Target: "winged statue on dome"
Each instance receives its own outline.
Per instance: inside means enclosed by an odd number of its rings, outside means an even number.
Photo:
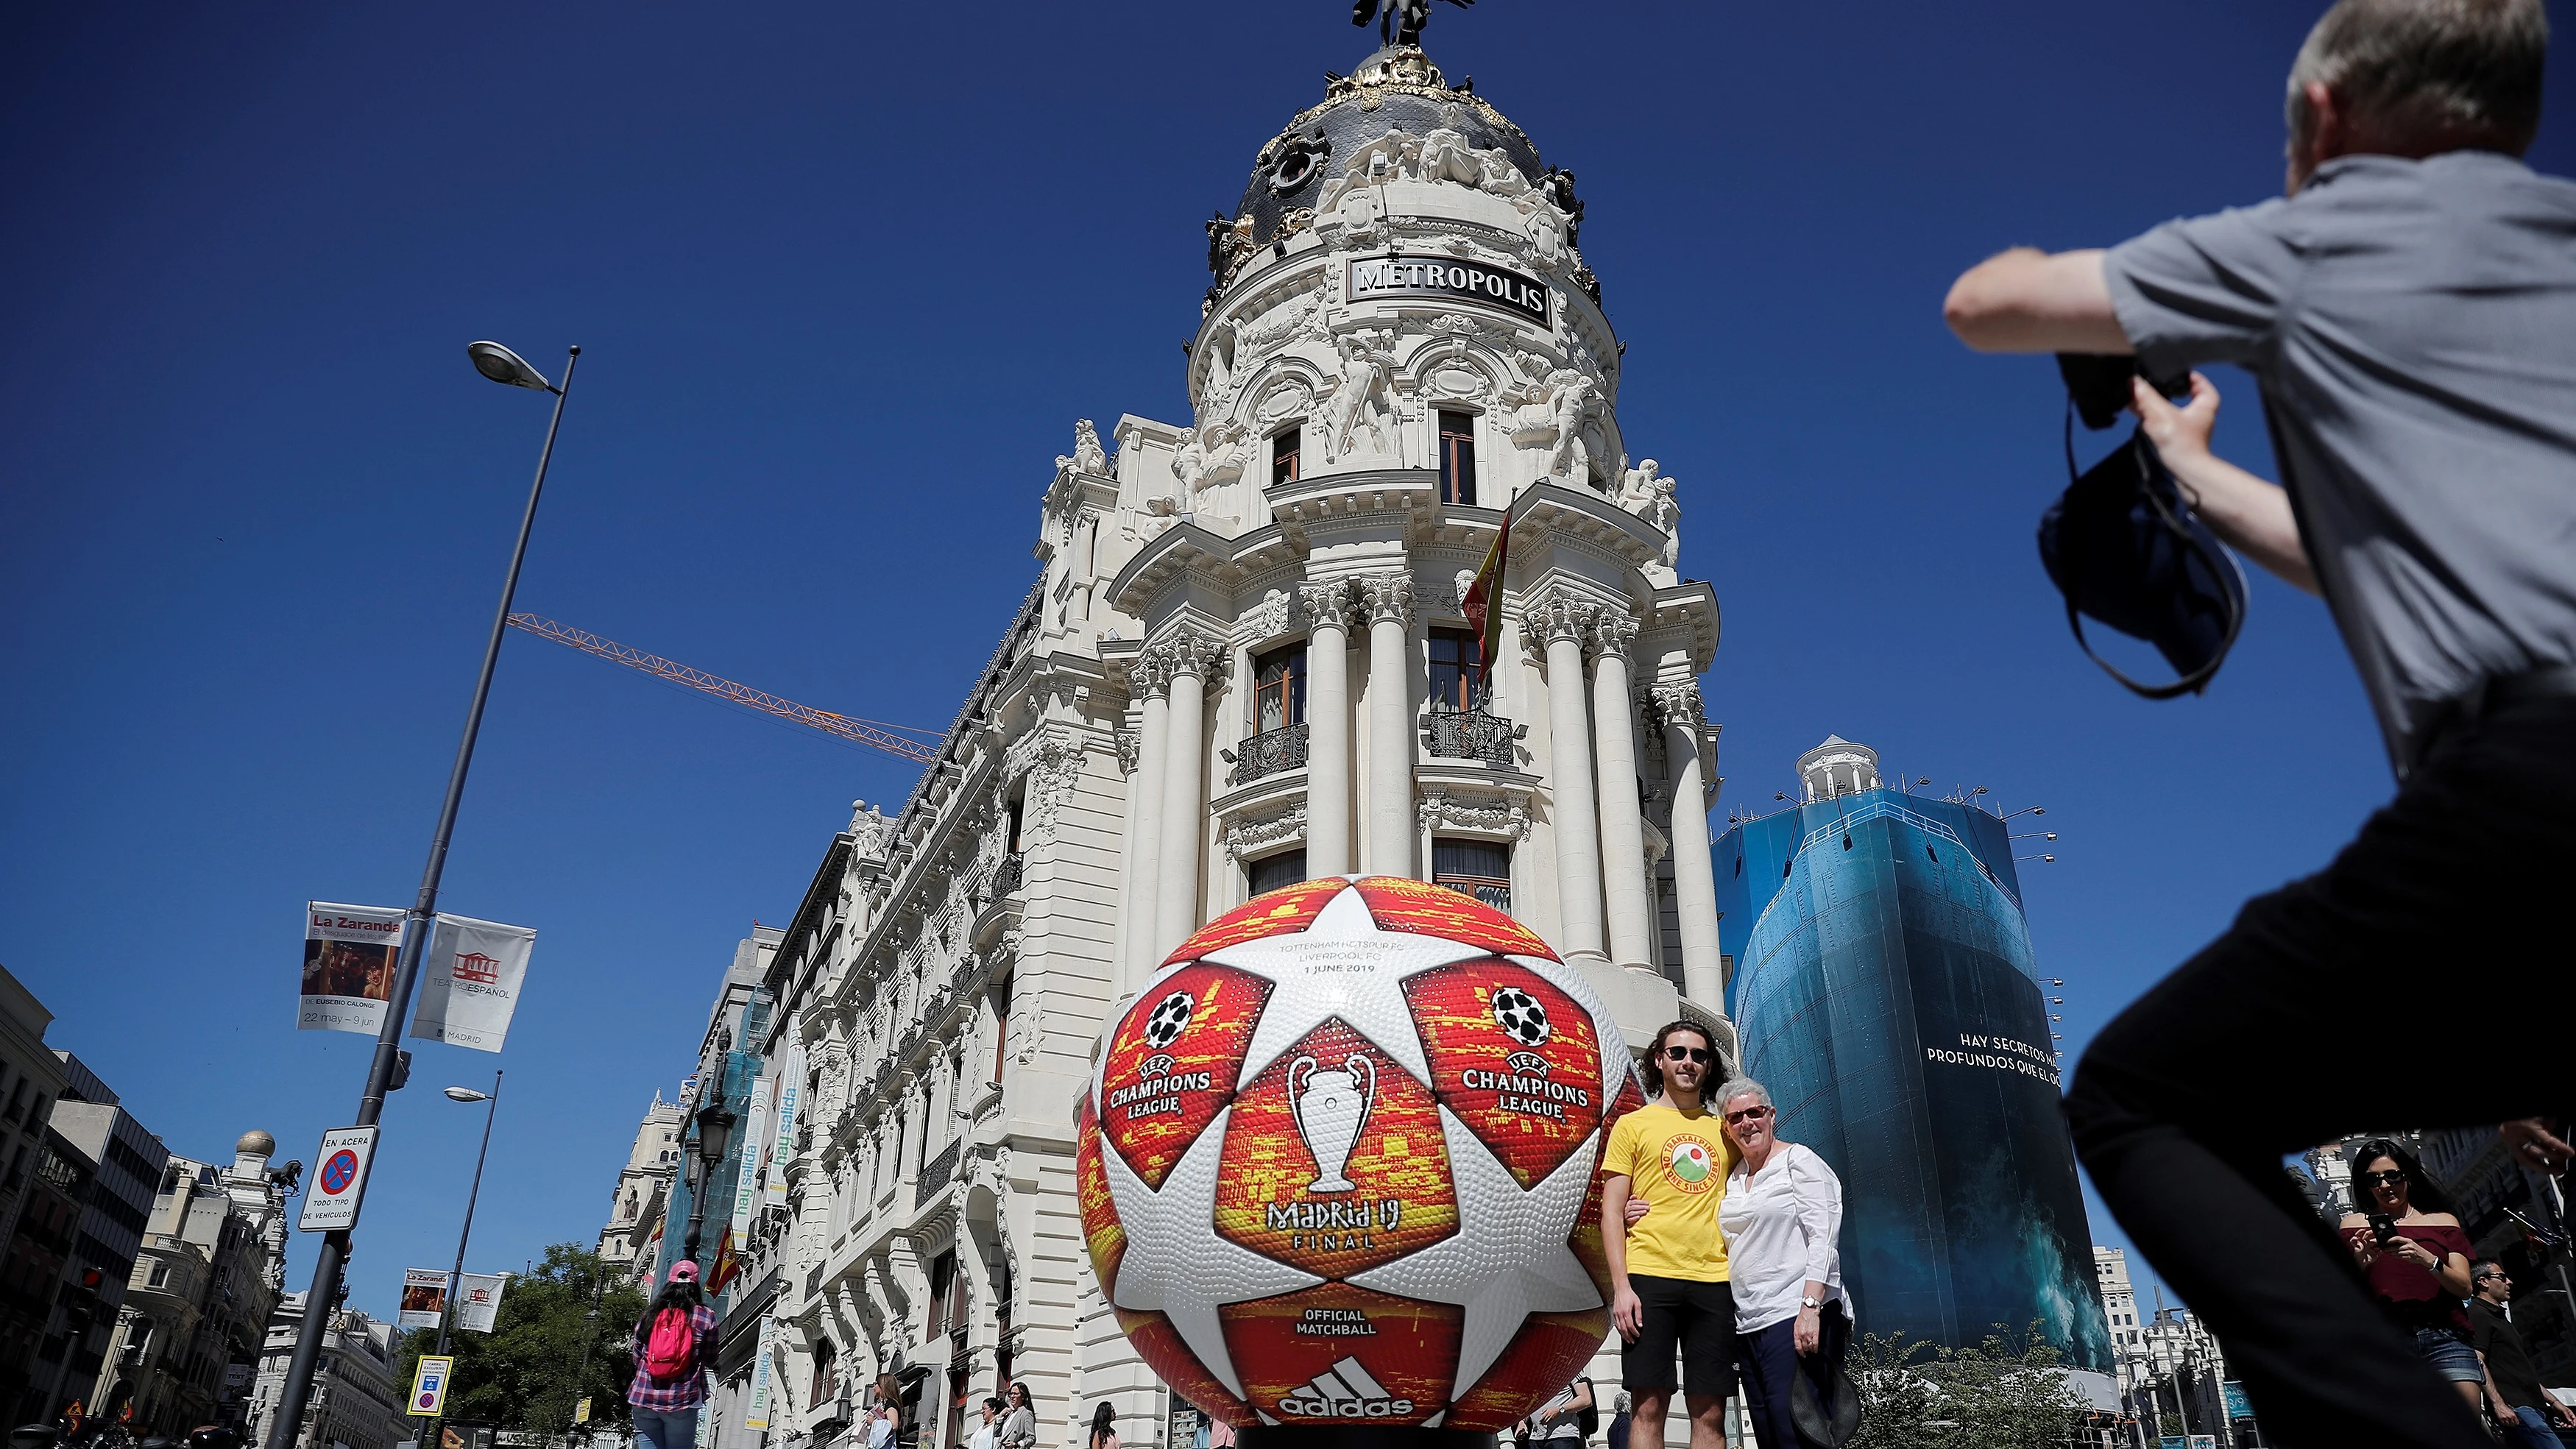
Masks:
[[[1390,46],[1412,46],[1418,44],[1420,34],[1429,20],[1431,0],[1357,0],[1353,8],[1353,25],[1364,27],[1374,19],[1378,21],[1383,41]],[[1445,0],[1464,9],[1476,0]]]

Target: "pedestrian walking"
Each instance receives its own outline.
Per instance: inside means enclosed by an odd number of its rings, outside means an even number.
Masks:
[[[996,1449],[1003,1406],[1000,1398],[987,1396],[979,1404],[980,1420],[969,1439],[969,1449]]]
[[[2474,1415],[2484,1401],[2486,1374],[2471,1342],[2470,1323],[2460,1304],[2471,1292],[2471,1244],[2440,1188],[2428,1178],[2410,1152],[2385,1139],[2372,1139],[2354,1152],[2352,1183],[2361,1210],[2344,1216],[2339,1225],[2383,1310],[2412,1337],[2416,1353],[2443,1379],[2455,1385]]]
[[[1010,1384],[1006,1393],[1008,1404],[999,1436],[999,1449],[1034,1449],[1037,1441],[1036,1421],[1032,1398],[1024,1382],[1015,1381]]]
[[[1778,1138],[1776,1109],[1765,1086],[1746,1076],[1726,1081],[1713,1098],[1739,1155],[1721,1205],[1720,1224],[1726,1237],[1736,1313],[1737,1360],[1755,1433],[1765,1445],[1797,1446],[1795,1397],[1811,1393],[1815,1424],[1831,1422],[1853,1318],[1840,1274],[1838,1240],[1843,1210],[1839,1178],[1813,1149]]]
[[[2523,1449],[2565,1449],[2559,1428],[2576,1429],[2576,1414],[2540,1383],[2524,1342],[2507,1310],[2512,1294],[2510,1280],[2495,1260],[2484,1260],[2472,1265],[2473,1296],[2465,1309],[2471,1325],[2472,1343],[2486,1366],[2488,1399],[2507,1443]]]
[[[2260,565],[2326,598],[2375,713],[2399,790],[2322,872],[2247,903],[2232,928],[2102,1030],[2080,1063],[2065,1103],[2089,1177],[2131,1238],[2222,1338],[2270,1438],[2291,1444],[2485,1446],[2479,1424],[2370,1302],[2343,1246],[2300,1202],[2278,1167],[2283,1155],[2387,1120],[2447,1124],[2519,1120],[2564,1102],[2562,1067],[2548,1054],[2491,1054],[2464,1070],[2354,1069],[2353,1049],[2439,1011],[2439,961],[2478,962],[2481,993],[2539,1021],[2576,1012],[2576,976],[2528,943],[2553,937],[2554,906],[2576,861],[2576,752],[2576,430],[2576,186],[2521,164],[2538,124],[2548,27],[2542,0],[2339,0],[2312,29],[2289,72],[2287,197],[2167,224],[2108,251],[2007,251],[1960,276],[1945,307],[1954,331],[1979,351],[2135,354],[2150,377],[2234,362],[2259,383],[2284,490],[2210,460],[2191,438],[2158,451],[2206,522]],[[2513,1150],[2543,1165],[2566,1156],[2526,1123]],[[2186,414],[2202,440],[2217,397],[2202,378]],[[2144,388],[2133,388],[2142,414],[2166,423]]]
[[[1633,1401],[1631,1436],[1659,1447],[1673,1390],[1677,1348],[1692,1449],[1724,1449],[1723,1408],[1735,1389],[1735,1313],[1727,1248],[1718,1218],[1734,1153],[1718,1121],[1701,1100],[1704,1086],[1727,1071],[1707,1030],[1686,1020],[1665,1025],[1653,1038],[1640,1070],[1654,1099],[1618,1120],[1605,1151],[1603,1200],[1604,1248],[1614,1288],[1611,1316],[1622,1340],[1622,1380]]]
[[[1614,1396],[1614,1413],[1608,1424],[1605,1436],[1605,1442],[1609,1449],[1628,1449],[1632,1412],[1631,1396],[1626,1390],[1622,1390]]]
[[[1115,1410],[1109,1402],[1103,1401],[1096,1405],[1090,1422],[1086,1449],[1119,1449],[1119,1439],[1115,1427]]]
[[[666,1282],[636,1322],[629,1347],[635,1368],[627,1394],[632,1426],[639,1449],[694,1449],[699,1412],[707,1397],[707,1371],[717,1364],[719,1320],[703,1299],[697,1262],[684,1258],[673,1265]]]
[[[900,1383],[890,1372],[879,1375],[872,1389],[872,1401],[867,1418],[864,1441],[869,1449],[893,1449],[901,1432]]]

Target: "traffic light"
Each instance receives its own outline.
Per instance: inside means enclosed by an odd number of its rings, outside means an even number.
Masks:
[[[66,1313],[66,1321],[75,1343],[83,1340],[101,1308],[100,1292],[104,1279],[103,1271],[96,1268],[83,1268],[74,1281],[64,1285],[61,1297]]]

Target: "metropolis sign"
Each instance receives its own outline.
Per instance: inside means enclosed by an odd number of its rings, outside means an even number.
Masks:
[[[1477,302],[1496,306],[1547,327],[1549,323],[1550,289],[1546,284],[1506,269],[1481,262],[1435,257],[1391,256],[1350,260],[1345,294],[1351,302],[1380,298],[1424,297]]]

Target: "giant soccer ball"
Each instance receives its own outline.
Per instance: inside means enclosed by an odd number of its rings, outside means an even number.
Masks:
[[[1391,877],[1330,877],[1270,892],[1210,923],[1177,950],[1111,1027],[1094,1081],[1077,1105],[1079,1201],[1092,1264],[1118,1320],[1150,1367],[1191,1402],[1235,1426],[1367,1424],[1503,1430],[1575,1376],[1605,1340],[1608,1286],[1599,1232],[1599,1162],[1611,1123],[1644,1100],[1615,1023],[1581,976],[1512,918],[1447,888]]]

